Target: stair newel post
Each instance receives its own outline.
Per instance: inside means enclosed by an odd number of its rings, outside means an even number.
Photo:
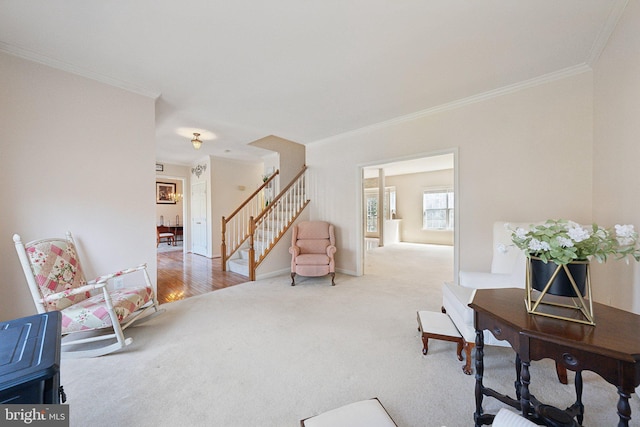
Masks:
[[[221,227],[221,243],[222,271],[226,271],[226,265],[227,257],[225,237],[226,231],[226,220],[224,216],[222,216]]]
[[[248,263],[249,281],[256,281],[255,274],[255,257],[254,236],[256,228],[253,215],[249,217],[249,258]]]

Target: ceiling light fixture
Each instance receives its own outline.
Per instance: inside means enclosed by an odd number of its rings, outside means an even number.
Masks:
[[[195,149],[197,150],[201,148],[202,144],[202,140],[199,139],[200,133],[195,133],[195,132],[193,133],[194,137],[191,141],[192,144],[194,148]]]

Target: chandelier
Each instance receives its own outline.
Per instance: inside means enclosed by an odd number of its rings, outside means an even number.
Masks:
[[[191,141],[192,144],[194,148],[195,149],[197,150],[201,148],[202,144],[202,140],[199,139],[200,133],[195,133],[195,132],[193,133],[194,137]]]

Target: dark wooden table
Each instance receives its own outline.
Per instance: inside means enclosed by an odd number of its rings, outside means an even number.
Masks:
[[[617,408],[619,419],[618,426],[627,426],[631,417],[631,409],[628,401],[631,394],[640,383],[640,316],[605,305],[594,303],[595,326],[528,314],[524,305],[525,293],[524,289],[478,289],[470,306],[474,309],[476,334],[476,384],[475,388],[476,410],[474,417],[475,425],[491,424],[495,415],[483,413],[482,404],[483,396],[493,397],[522,411],[524,416],[539,423],[545,423],[548,418],[570,420],[574,423],[582,423],[584,408],[581,401],[582,387],[582,370],[594,371],[612,385],[616,386],[619,397]],[[575,372],[576,403],[566,410],[562,411],[542,403],[529,393],[530,375],[529,368],[530,362],[549,358]],[[485,329],[491,331],[497,339],[508,341],[516,352],[516,365],[515,400],[483,385],[483,356],[484,338],[482,333]],[[570,315],[570,310],[553,307],[544,308],[556,314]]]

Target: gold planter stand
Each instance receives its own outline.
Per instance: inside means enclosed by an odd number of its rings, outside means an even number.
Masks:
[[[532,294],[534,290],[532,286],[532,272],[531,259],[540,259],[536,257],[532,257],[527,261],[526,270],[526,298],[525,303],[528,313],[563,320],[590,325],[595,325],[593,309],[589,261],[575,261],[574,264],[586,264],[586,282],[585,286],[586,294],[586,300],[580,291],[570,271],[566,265],[558,265],[551,277],[537,297],[535,299]],[[554,296],[548,292],[559,273],[563,268],[575,292],[576,297],[564,297]],[[570,304],[561,303],[559,300],[569,300]],[[545,307],[551,307],[551,309]]]

